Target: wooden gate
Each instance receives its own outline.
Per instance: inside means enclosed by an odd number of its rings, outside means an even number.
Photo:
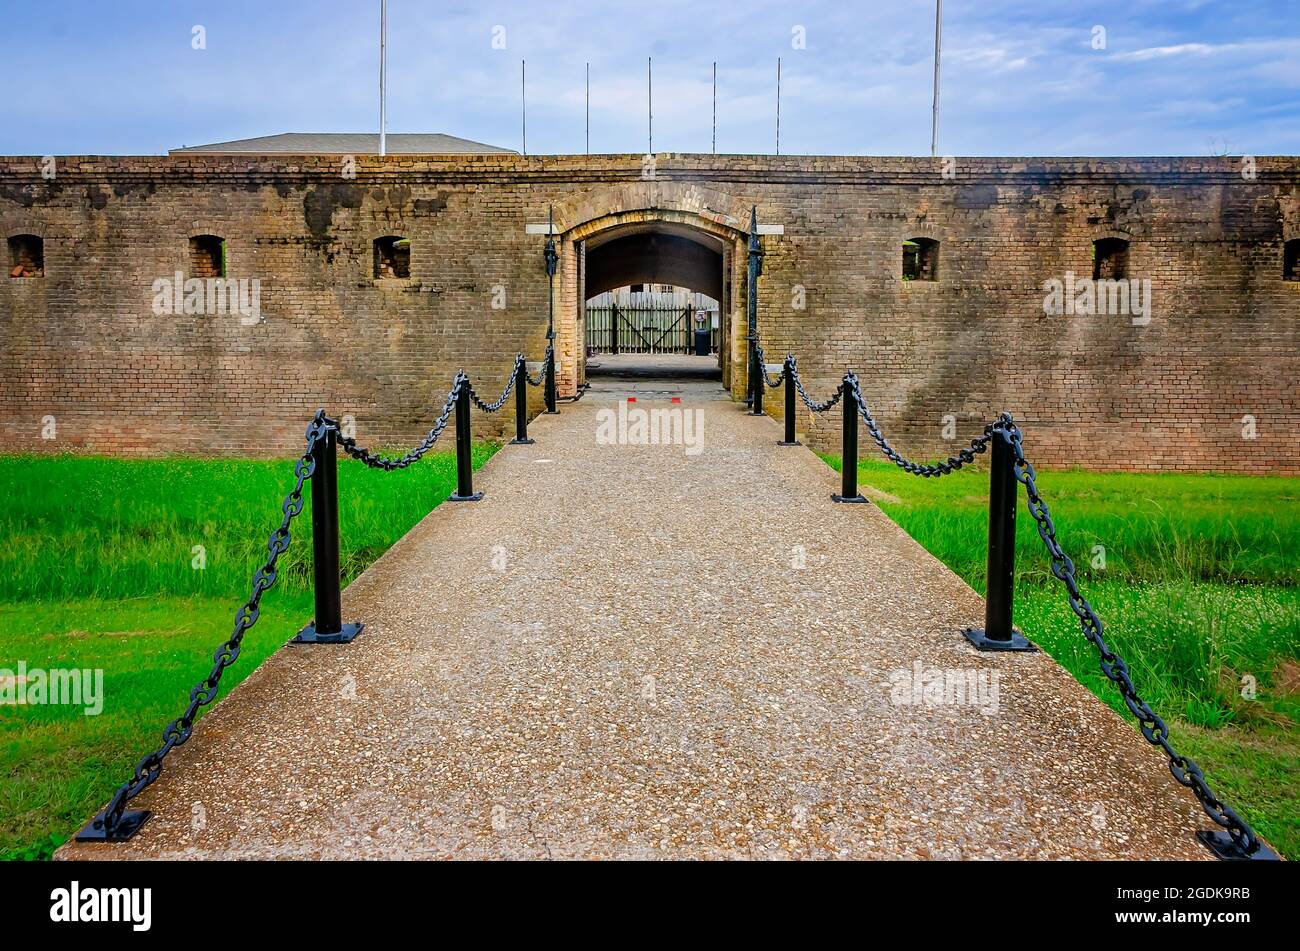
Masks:
[[[586,310],[586,345],[588,353],[693,353],[696,327],[710,329],[710,352],[716,352],[718,333],[716,324],[717,304],[710,308],[711,298],[695,299],[696,295],[667,294],[646,292],[634,292],[625,294],[602,294],[588,302]]]

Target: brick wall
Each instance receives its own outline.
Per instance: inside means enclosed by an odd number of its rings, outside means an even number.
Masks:
[[[465,367],[488,395],[502,384],[517,350],[539,359],[546,342],[547,292],[539,234],[525,233],[554,210],[560,254],[556,315],[563,392],[572,392],[583,372],[579,311],[581,241],[608,226],[659,220],[706,231],[726,242],[726,374],[738,394],[744,382],[744,233],[750,205],[785,234],[766,236],[758,322],[770,358],[794,351],[811,390],[827,393],[851,366],[890,438],[906,453],[931,457],[957,448],[943,437],[945,417],[955,417],[962,440],[1001,409],[1021,419],[1035,460],[1092,467],[1296,472],[1300,430],[1300,282],[1282,280],[1284,241],[1300,237],[1300,160],[1259,158],[1257,178],[1246,181],[1233,159],[959,159],[951,177],[927,158],[656,155],[649,181],[642,156],[491,156],[361,158],[351,179],[337,158],[200,156],[59,159],[54,180],[42,179],[37,157],[0,158],[0,231],[44,238],[45,276],[0,279],[0,431],[10,449],[123,453],[241,453],[283,455],[295,451],[315,407],[353,416],[363,444],[413,444],[430,426],[456,369]],[[1045,280],[1092,276],[1092,243],[1113,236],[1129,240],[1127,276],[1152,281],[1152,320],[1138,325],[1127,316],[1047,316],[1043,309]],[[226,240],[227,278],[260,281],[260,318],[157,312],[162,283],[191,274],[190,237],[213,234]],[[374,240],[391,234],[411,238],[410,279],[374,278]],[[939,241],[936,281],[902,281],[902,242],[915,237]],[[803,420],[813,444],[834,445],[837,419]],[[511,421],[476,416],[486,435]]]

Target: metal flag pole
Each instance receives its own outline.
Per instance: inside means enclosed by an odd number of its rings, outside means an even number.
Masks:
[[[379,153],[381,157],[386,155],[386,0],[380,0],[381,12],[380,67],[379,85],[380,97],[380,122]]]
[[[585,113],[586,135],[586,153],[590,155],[590,63],[586,62],[586,102]]]
[[[715,60],[713,63],[713,81],[712,104],[712,152],[716,155],[716,137],[717,115],[717,64]]]
[[[778,56],[777,71],[776,100],[776,154],[780,156],[780,113],[781,91],[781,58]]]
[[[521,59],[521,124],[522,146],[522,154],[527,156],[526,135],[526,60]]]
[[[937,141],[939,117],[941,44],[942,0],[936,0],[935,48],[932,121],[932,141],[931,150],[932,158],[937,156]]]
[[[648,57],[647,61],[648,127],[648,154],[653,154],[653,109],[652,86],[652,58]]]

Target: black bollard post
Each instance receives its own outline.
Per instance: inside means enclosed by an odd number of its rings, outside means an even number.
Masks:
[[[313,446],[312,453],[315,465],[311,480],[311,498],[313,541],[313,568],[315,615],[313,622],[303,629],[290,643],[348,643],[360,634],[364,626],[360,623],[343,624],[341,616],[340,565],[339,546],[340,542],[337,485],[337,424],[330,420],[324,433]]]
[[[766,387],[765,372],[757,346],[751,348],[751,408],[750,415],[760,416],[765,415],[763,404],[764,398],[764,391]]]
[[[545,368],[546,377],[545,384],[545,402],[547,414],[557,414],[557,390],[556,367],[553,347],[548,349]]]
[[[462,377],[455,408],[457,473],[457,490],[449,497],[449,501],[479,501],[483,496],[483,492],[475,493],[473,489],[472,450],[471,409],[468,378]]]
[[[794,365],[792,356],[787,356],[783,367],[784,379],[784,439],[777,445],[788,446],[797,446],[802,444],[796,439],[796,392],[794,380]]]
[[[1035,649],[1022,634],[1014,629],[1012,620],[1013,604],[1016,512],[1018,484],[1015,474],[1015,454],[1005,430],[995,429],[991,440],[992,454],[991,458],[985,625],[983,629],[968,629],[962,632],[978,649],[988,651],[1031,651]]]
[[[844,503],[867,503],[867,499],[859,493],[857,484],[858,444],[858,411],[856,399],[857,387],[856,377],[850,371],[843,379],[844,392],[841,400],[843,408],[842,461],[842,486],[840,494],[832,495],[833,501]]]
[[[510,441],[512,445],[533,444],[534,440],[528,437],[527,427],[528,421],[527,390],[527,368],[524,360],[520,359],[517,362],[515,385],[516,438]]]

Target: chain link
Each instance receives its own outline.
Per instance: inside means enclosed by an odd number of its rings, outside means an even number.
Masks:
[[[801,399],[813,413],[828,411],[847,392],[857,404],[857,410],[881,451],[899,467],[917,476],[936,477],[952,473],[973,462],[976,455],[986,452],[993,438],[1007,438],[1013,450],[1016,479],[1025,487],[1028,508],[1052,562],[1052,573],[1066,588],[1071,609],[1079,619],[1083,635],[1098,651],[1102,673],[1118,688],[1128,709],[1137,719],[1141,733],[1149,743],[1162,749],[1168,758],[1170,772],[1180,784],[1192,790],[1207,815],[1227,832],[1243,855],[1253,855],[1262,845],[1248,823],[1215,795],[1198,764],[1177,752],[1171,743],[1166,723],[1137,692],[1126,661],[1106,643],[1102,621],[1078,587],[1074,564],[1059,543],[1048,507],[1037,488],[1035,470],[1023,453],[1023,434],[1009,413],[1003,413],[964,449],[942,463],[922,464],[906,459],[888,443],[862,397],[859,380],[850,372],[833,397],[821,404],[811,399],[801,383],[793,356],[786,363]]]
[[[873,439],[885,455],[900,468],[912,474],[927,477],[938,477],[952,473],[973,462],[976,455],[986,451],[996,425],[1007,416],[1000,417],[998,422],[987,424],[982,434],[971,441],[969,448],[963,448],[945,461],[931,464],[918,463],[905,458],[890,445],[883,435],[876,421],[865,404],[856,375],[850,373],[846,380],[851,396],[857,406],[857,410]]]
[[[813,400],[804,387],[800,378],[795,361],[792,357],[788,365],[788,370],[793,380],[798,394],[803,402],[811,412],[815,414],[825,412],[837,405],[844,394],[845,389],[842,383],[831,397],[825,401],[819,402]]]
[[[453,385],[442,410],[434,425],[420,445],[399,457],[385,457],[358,446],[353,437],[339,437],[339,444],[349,455],[363,462],[371,468],[380,468],[390,471],[405,468],[417,461],[435,444],[448,424],[453,409],[463,386],[469,386],[468,378],[463,371],[459,371],[454,379]]]
[[[278,575],[278,559],[291,547],[291,524],[304,510],[303,488],[315,472],[314,449],[330,430],[338,431],[338,424],[321,409],[315,414],[306,432],[306,449],[294,465],[295,484],[281,505],[282,520],[268,540],[268,557],[253,576],[250,596],[236,613],[233,632],[214,654],[213,666],[207,677],[192,688],[189,702],[183,713],[164,728],[161,745],[138,762],[131,778],[118,787],[104,812],[94,820],[94,828],[112,830],[120,823],[127,804],[158,778],[167,754],[190,739],[200,709],[216,699],[222,674],[239,656],[244,635],[259,619],[261,597],[274,585]],[[401,457],[382,457],[358,446],[354,438],[338,435],[338,443],[347,453],[373,468],[391,470],[404,468],[419,460],[437,441],[446,427],[462,388],[468,388],[469,396],[480,409],[490,413],[499,410],[512,392],[524,356],[518,354],[505,389],[498,400],[488,405],[478,397],[463,370],[458,372],[440,415],[422,443]]]
[[[768,377],[766,369],[766,364],[764,352],[761,345],[755,344],[755,351],[760,372],[767,387],[772,388],[779,386],[783,382],[785,370],[783,365],[782,371],[778,372],[775,378]]]
[[[581,400],[590,387],[590,383],[585,383],[578,387],[575,397],[561,397],[557,398],[557,403],[575,403]]]
[[[1099,652],[1101,672],[1116,685],[1146,740],[1166,752],[1171,773],[1179,783],[1191,789],[1208,816],[1227,831],[1243,854],[1253,854],[1261,845],[1248,823],[1215,795],[1198,764],[1177,752],[1169,740],[1167,724],[1138,694],[1126,662],[1107,645],[1101,620],[1078,587],[1074,564],[1060,545],[1048,506],[1037,489],[1035,470],[1023,452],[1023,434],[1010,415],[1004,413],[965,449],[941,463],[921,464],[906,459],[888,443],[864,401],[857,377],[850,372],[831,398],[819,403],[811,398],[801,382],[794,358],[790,356],[774,384],[762,370],[765,384],[776,387],[788,372],[803,402],[814,413],[825,412],[849,395],[880,450],[899,467],[913,474],[927,477],[947,475],[973,462],[976,454],[984,453],[994,437],[1007,439],[1013,451],[1016,478],[1025,488],[1029,510],[1052,562],[1052,573],[1066,588],[1071,609],[1079,619],[1083,635]],[[117,789],[104,812],[94,820],[95,827],[113,829],[121,820],[127,804],[157,779],[167,754],[190,739],[200,709],[215,700],[223,673],[239,657],[243,638],[259,619],[261,596],[276,583],[278,559],[290,548],[292,522],[304,509],[303,487],[315,472],[314,448],[330,429],[338,430],[337,423],[319,410],[306,431],[306,449],[294,465],[295,485],[281,504],[282,521],[267,540],[268,557],[252,578],[250,596],[236,613],[232,635],[214,653],[213,666],[207,677],[193,687],[184,713],[164,727],[161,746],[138,761],[131,778]],[[480,409],[488,413],[499,411],[512,391],[523,356],[519,354],[503,394],[490,405],[477,396],[463,370],[458,372],[440,415],[422,444],[400,457],[380,457],[356,445],[355,439],[340,436],[339,443],[346,452],[373,468],[402,469],[417,461],[435,444],[445,428],[463,386],[469,388],[469,396]],[[544,381],[545,367],[536,382],[525,372],[527,383],[536,386]],[[755,347],[760,367],[764,366],[762,347]]]
[[[1080,621],[1082,634],[1098,649],[1102,673],[1118,687],[1126,705],[1138,721],[1142,733],[1149,743],[1161,748],[1168,756],[1170,772],[1179,783],[1191,789],[1210,818],[1225,829],[1243,854],[1250,855],[1261,846],[1251,827],[1232,809],[1217,798],[1207,781],[1201,768],[1192,760],[1178,753],[1171,744],[1165,722],[1138,694],[1132,681],[1127,663],[1105,641],[1103,623],[1078,587],[1074,564],[1058,542],[1055,526],[1047,505],[1037,489],[1035,471],[1023,452],[1022,433],[1009,414],[1003,414],[993,426],[1010,444],[1014,455],[1016,479],[1025,487],[1029,511],[1052,560],[1052,573],[1066,588],[1071,608]]]
[[[189,702],[183,713],[164,728],[162,745],[138,761],[131,779],[118,788],[102,815],[93,821],[96,828],[114,829],[120,822],[127,804],[158,778],[165,758],[173,748],[182,745],[190,738],[200,709],[215,700],[222,674],[239,656],[244,635],[259,620],[261,596],[274,585],[278,574],[277,565],[279,557],[287,551],[291,543],[290,524],[304,509],[303,488],[315,471],[314,448],[330,429],[337,429],[337,423],[318,410],[306,432],[306,450],[294,465],[295,485],[283,501],[281,523],[268,538],[268,558],[253,576],[250,596],[236,613],[232,635],[215,652],[213,666],[207,677],[192,688]]]
[[[484,412],[489,414],[497,412],[505,403],[514,387],[520,365],[524,362],[524,356],[518,353],[505,388],[498,399],[491,403],[486,403],[478,396],[471,383],[467,382],[470,398],[474,405]]]
[[[548,344],[543,356],[542,365],[536,378],[531,375],[526,373],[526,378],[529,385],[534,386],[539,386],[544,383],[549,360],[553,352],[553,346]]]

